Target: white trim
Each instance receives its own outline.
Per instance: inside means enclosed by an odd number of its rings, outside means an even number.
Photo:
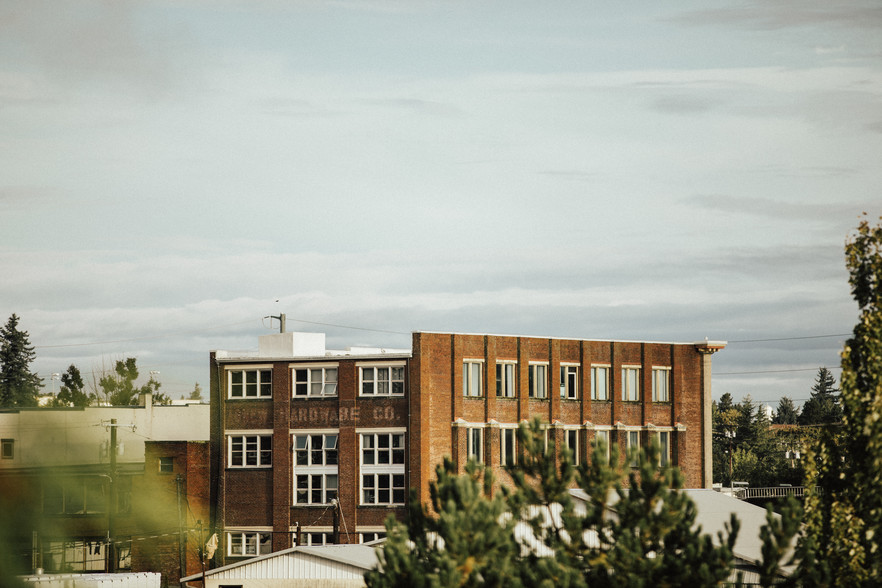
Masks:
[[[306,428],[302,429],[289,429],[289,435],[316,434],[339,434],[339,428],[331,428],[319,429]]]
[[[561,361],[559,364],[561,366],[580,367],[582,364],[578,362]]]
[[[394,361],[384,361],[381,359],[377,359],[373,360],[356,361],[356,367],[397,367],[406,366],[407,364],[406,360]]]
[[[407,433],[407,427],[395,427],[381,428],[373,427],[371,428],[356,428],[355,430],[356,434],[366,434],[389,433]]]
[[[331,368],[335,367],[339,368],[339,361],[331,361],[324,363],[320,362],[316,362],[310,361],[311,362],[300,363],[292,362],[288,364],[288,369],[296,369],[319,368]]]
[[[229,429],[224,432],[224,436],[239,435],[257,435],[264,436],[273,434],[273,429]]]
[[[234,525],[232,526],[225,526],[223,529],[224,534],[229,531],[238,532],[248,531],[263,532],[273,532],[273,526],[252,526]]]
[[[274,367],[272,363],[266,364],[224,364],[224,371],[258,370],[270,370]]]
[[[550,362],[546,360],[530,360],[529,362],[528,360],[528,365],[543,365],[547,366],[550,365]]]

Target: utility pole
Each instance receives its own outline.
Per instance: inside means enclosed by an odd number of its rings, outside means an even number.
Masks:
[[[280,315],[270,315],[263,318],[277,319],[280,323],[280,328],[279,333],[286,333],[286,316],[284,313],[280,313]]]
[[[117,467],[117,419],[111,419],[110,424],[110,445],[109,450],[110,456],[110,468],[108,516],[108,532],[107,565],[108,573],[114,573],[116,570],[116,551],[114,542],[115,538],[115,520],[114,513],[117,501],[117,489],[116,485]]]
[[[179,578],[185,577],[185,533],[182,504],[182,488],[183,478],[179,473],[175,478],[176,483],[177,505],[179,529],[178,541],[179,561]]]

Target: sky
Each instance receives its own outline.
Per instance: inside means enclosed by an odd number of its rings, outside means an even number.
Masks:
[[[52,376],[74,364],[90,379],[119,359],[136,356],[144,381],[151,370],[174,399],[208,383],[209,350],[256,350],[258,336],[278,331],[278,322],[264,317],[286,313],[288,330],[326,332],[329,348],[355,346],[408,347],[416,330],[627,340],[730,342],[713,360],[713,392],[776,405],[781,396],[805,400],[821,365],[839,375],[839,353],[858,316],[842,255],[845,241],[865,214],[872,223],[882,215],[882,5],[875,1],[827,0],[572,2],[371,0],[359,1],[0,1],[0,320],[16,313],[38,356],[31,367],[57,392]]]

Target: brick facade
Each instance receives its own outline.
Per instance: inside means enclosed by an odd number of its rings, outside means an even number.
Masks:
[[[687,487],[707,487],[710,474],[705,453],[709,452],[709,356],[724,344],[593,341],[530,337],[414,332],[411,352],[383,350],[324,351],[323,347],[302,353],[237,355],[219,351],[211,354],[212,523],[221,540],[216,566],[245,555],[239,549],[253,537],[275,551],[292,546],[300,533],[326,533],[323,537],[301,535],[301,541],[318,540],[358,543],[360,534],[380,531],[387,515],[404,516],[404,504],[395,498],[396,476],[403,475],[405,488],[417,488],[420,500],[428,501],[428,483],[446,455],[462,468],[467,461],[470,443],[480,443],[483,461],[504,481],[502,436],[523,421],[537,417],[550,424],[550,433],[559,443],[576,442],[580,460],[588,459],[591,444],[601,431],[626,455],[629,437],[645,445],[653,435],[662,434],[668,439],[670,460],[684,472]],[[336,439],[336,467],[313,469],[297,464],[295,438],[311,434],[310,449],[324,436]],[[322,480],[310,482],[305,476],[330,473],[337,478],[336,504],[312,491],[296,496],[298,488],[321,488]],[[391,365],[403,370],[402,388],[365,384],[365,373],[378,375]],[[258,457],[240,449],[259,435],[272,439],[272,464],[257,463]],[[238,373],[269,371],[269,389],[245,391]],[[607,398],[591,399],[592,367],[608,377]],[[667,384],[667,401],[654,402],[652,397],[654,367]],[[623,369],[629,369],[640,390],[632,399],[623,399]],[[480,390],[463,391],[465,362],[477,365],[469,377],[480,381]],[[333,371],[337,389],[332,394],[305,392],[331,389],[315,382]],[[296,350],[298,336],[315,337],[311,334],[288,333],[274,337]],[[363,443],[379,443],[375,458],[365,456]],[[404,434],[403,464],[392,447]],[[312,370],[309,383],[295,391],[295,378],[306,378],[306,370]],[[497,364],[503,365],[499,386],[513,394],[497,394]],[[366,469],[362,459],[376,459],[378,465]],[[561,392],[561,366],[568,384]],[[362,504],[368,496],[382,504]],[[384,484],[393,486],[391,495],[384,490]],[[308,459],[322,459],[321,450]]]

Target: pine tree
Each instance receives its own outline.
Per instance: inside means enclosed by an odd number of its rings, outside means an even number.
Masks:
[[[85,385],[79,370],[75,365],[71,364],[66,371],[61,376],[61,387],[59,392],[53,402],[53,406],[70,407],[83,407],[87,406],[91,403],[92,399],[85,391]]]
[[[788,396],[784,396],[779,400],[779,404],[772,421],[773,424],[789,424],[787,425],[797,424],[799,415],[799,410]]]
[[[837,394],[840,390],[835,387],[835,380],[831,372],[826,367],[820,367],[815,382],[812,388],[811,398],[804,405],[799,418],[799,425],[823,425],[838,424],[842,419],[842,408]]]
[[[30,345],[28,332],[18,330],[19,316],[12,314],[4,327],[0,331],[0,407],[23,407],[36,406],[42,379],[34,372],[30,372],[29,367],[36,357],[34,347]]]

